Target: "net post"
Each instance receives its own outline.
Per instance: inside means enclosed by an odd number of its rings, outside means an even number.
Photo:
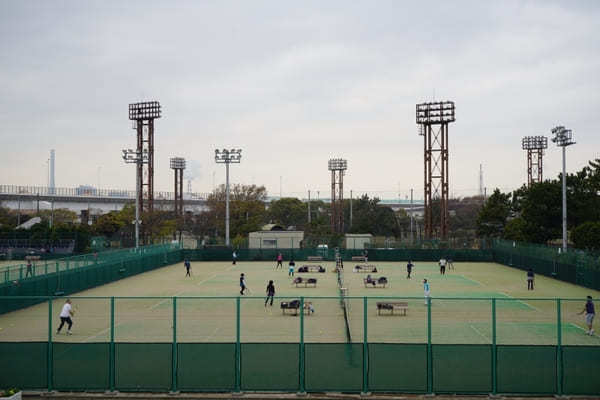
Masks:
[[[556,366],[557,380],[556,378],[557,386],[557,391],[559,396],[563,395],[562,379],[563,381],[562,360],[562,342],[561,311],[561,299],[557,297],[556,301],[557,315],[557,355]]]
[[[492,394],[495,395],[497,394],[497,347],[496,324],[496,298],[492,298],[492,359]]]
[[[431,297],[428,296],[427,299],[427,394],[433,394],[433,383],[432,346],[432,341],[431,318]]]
[[[241,359],[240,328],[240,299],[239,295],[236,299],[236,344],[235,375],[235,390],[238,394],[241,390]]]
[[[362,389],[364,395],[368,393],[368,320],[367,316],[368,304],[368,299],[365,295],[363,298],[363,385]]]
[[[52,327],[52,299],[51,295],[48,299],[48,336],[47,359],[47,386],[48,392],[53,391],[52,379],[53,381],[53,350]]]
[[[110,340],[109,363],[109,390],[114,393],[115,387],[115,356],[114,325],[114,319],[115,301],[114,296],[110,298]]]
[[[177,298],[173,296],[172,301],[173,322],[172,320],[173,326],[173,330],[172,353],[172,383],[171,392],[177,392]]]
[[[46,260],[45,263],[45,270],[44,268],[45,272],[45,275],[49,274],[48,273],[48,264]]]
[[[300,338],[299,351],[300,349],[299,358],[299,393],[304,395],[305,391],[305,370],[304,347],[305,349],[304,342],[304,299],[303,295],[300,299]]]

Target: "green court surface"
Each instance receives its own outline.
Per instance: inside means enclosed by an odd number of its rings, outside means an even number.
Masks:
[[[347,342],[347,331],[333,262],[320,263],[328,270],[324,273],[295,274],[297,276],[317,278],[317,288],[294,287],[286,266],[275,270],[275,262],[240,262],[235,266],[225,262],[192,262],[192,277],[187,277],[182,263],[165,267],[82,292],[72,297],[75,309],[73,336],[55,333],[64,299],[48,301],[17,311],[0,315],[0,342],[15,341],[47,341],[51,316],[52,340],[56,342],[108,342],[111,334],[111,297],[114,298],[113,329],[115,342],[172,342],[174,338],[180,343],[217,342],[230,343],[236,341],[239,298],[239,336],[242,343],[296,343],[300,341],[301,321],[304,325],[303,340],[308,343]],[[351,341],[363,343],[366,325],[368,343],[427,343],[429,329],[432,344],[491,344],[494,339],[494,315],[496,344],[555,345],[560,337],[563,345],[600,345],[600,337],[586,335],[584,319],[578,312],[582,310],[586,295],[600,298],[600,292],[540,276],[536,277],[535,291],[527,291],[525,272],[493,263],[457,263],[442,276],[435,262],[417,262],[410,280],[406,278],[405,262],[375,262],[378,272],[370,274],[375,277],[386,276],[389,282],[386,288],[365,287],[363,280],[367,274],[352,272],[354,263],[346,262],[343,277],[348,292],[347,305]],[[302,317],[282,313],[280,302],[301,298],[313,305],[315,312]],[[383,301],[400,301],[408,303],[406,315],[384,311],[379,316],[376,303]],[[264,303],[265,288],[270,278],[276,283],[276,297],[272,307]],[[423,295],[423,278],[428,278],[431,288],[431,305],[430,312]],[[245,296],[239,296],[239,276],[245,273],[250,292]],[[558,296],[560,299],[560,326],[558,322]],[[309,263],[298,262],[297,267]]]

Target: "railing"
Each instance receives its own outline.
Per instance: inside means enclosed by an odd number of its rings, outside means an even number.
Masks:
[[[60,187],[53,188],[44,186],[30,186],[8,185],[0,185],[0,194],[11,195],[36,196],[78,197],[128,199],[136,199],[136,191],[113,189],[99,189],[91,187],[68,188]],[[184,199],[193,200],[205,200],[209,197],[207,193],[184,193]],[[154,192],[154,200],[174,200],[174,192],[160,192]]]

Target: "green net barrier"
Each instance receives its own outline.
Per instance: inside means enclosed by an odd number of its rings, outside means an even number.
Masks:
[[[199,391],[232,391],[235,389],[236,361],[236,347],[235,343],[179,343],[177,346],[177,382],[179,390],[192,392]]]
[[[494,261],[509,266],[525,270],[531,268],[537,274],[555,277],[561,280],[598,290],[600,290],[600,256],[577,249],[570,249],[565,254],[559,248],[535,244],[500,240],[494,240],[491,251]]]
[[[369,390],[376,392],[396,392],[423,393],[427,391],[427,346],[423,344],[400,344],[378,343],[368,343],[368,358],[369,362],[368,379]]]
[[[600,392],[600,379],[598,379],[598,372],[600,369],[600,347],[596,346],[565,346],[562,348],[563,370],[563,389],[565,393],[580,395],[598,395]]]
[[[345,297],[353,342],[348,342],[340,297],[300,297],[314,307],[314,313],[284,313],[277,303],[299,298],[276,298],[274,307],[265,306],[263,297],[72,297],[75,314],[72,337],[56,331],[64,298],[40,298],[26,310],[0,315],[0,369],[9,371],[0,380],[10,386],[13,379],[26,389],[151,391],[181,390],[192,391],[379,391],[459,393],[572,394],[593,394],[598,384],[591,378],[599,366],[600,338],[586,334],[583,316],[577,314],[583,307],[583,299],[432,298],[428,306],[421,297]],[[377,302],[395,302],[407,305],[406,316],[402,311],[378,313]],[[0,298],[0,302],[17,302],[28,298]],[[331,289],[335,290],[336,280],[331,278]]]
[[[370,261],[436,261],[443,257],[457,261],[488,262],[493,261],[493,254],[491,250],[481,249],[368,249],[368,256]],[[292,258],[297,261],[305,261],[310,257],[321,256],[324,260],[335,261],[336,254],[334,249],[301,248],[303,249],[236,249],[237,259],[241,261],[272,261],[274,265],[278,254],[282,253],[285,261]],[[227,248],[208,248],[198,249],[183,249],[183,258],[188,258],[192,261],[231,261],[233,249]],[[344,261],[351,261],[352,257],[363,255],[363,250],[340,249],[339,253]]]
[[[362,344],[329,343],[307,343],[305,346],[305,355],[306,361],[305,380],[306,390],[314,392],[327,391],[360,392],[362,388],[363,368],[363,348]]]
[[[171,344],[156,343],[115,343],[115,386],[118,390],[127,391],[168,391],[172,386],[172,348]]]
[[[492,347],[489,345],[432,345],[433,373],[433,391],[436,393],[453,393],[457,392],[466,393],[492,393]]]
[[[242,343],[241,348],[241,385],[245,390],[254,391],[290,391],[294,392],[299,390],[299,352],[300,346],[296,343]]]
[[[65,391],[84,391],[104,390],[109,387],[109,361],[110,349],[108,343],[53,343],[53,387],[58,390]]]
[[[557,383],[556,346],[522,346],[500,345],[497,348],[497,382],[499,392],[504,393],[547,394],[552,394],[557,392]]]
[[[0,342],[0,388],[12,388],[43,389],[48,387],[48,374],[47,365],[48,343],[32,342],[28,343]]]

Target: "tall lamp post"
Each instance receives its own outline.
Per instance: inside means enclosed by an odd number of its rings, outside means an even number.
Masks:
[[[136,250],[139,246],[139,230],[140,220],[139,216],[140,210],[139,211],[141,194],[140,192],[141,172],[142,169],[141,166],[148,163],[148,153],[147,149],[143,149],[142,151],[130,149],[123,149],[122,154],[123,160],[128,164],[136,164],[136,196],[135,219],[134,223],[135,225],[135,242]]]
[[[215,152],[215,159],[216,163],[224,163],[226,166],[226,210],[225,233],[225,242],[226,246],[230,246],[229,221],[229,200],[230,196],[229,181],[229,164],[234,163],[240,163],[241,159],[241,149],[226,149],[220,150],[216,149]]]
[[[550,130],[554,136],[551,140],[560,147],[562,147],[562,248],[563,252],[567,252],[567,209],[566,186],[566,147],[575,143],[572,139],[572,131],[562,126],[558,126]]]

